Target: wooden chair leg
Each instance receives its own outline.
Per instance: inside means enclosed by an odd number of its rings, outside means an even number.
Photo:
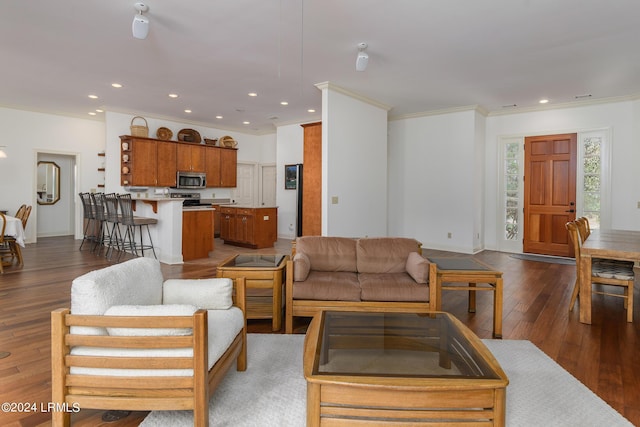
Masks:
[[[626,297],[625,301],[627,304],[627,322],[633,322],[633,313],[634,287],[633,289],[634,284],[632,281],[630,287],[627,288],[627,299]]]
[[[576,279],[572,293],[569,309],[569,311],[572,311],[573,309],[579,293],[579,280],[577,277]]]

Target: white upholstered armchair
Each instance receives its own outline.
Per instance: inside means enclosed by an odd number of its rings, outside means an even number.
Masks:
[[[244,279],[237,279],[235,306],[232,299],[233,285],[230,279],[163,280],[158,260],[138,257],[132,260],[88,273],[73,280],[71,292],[71,308],[52,311],[52,401],[66,407],[120,410],[194,410],[194,425],[207,427],[210,396],[234,362],[238,371],[246,370],[246,327]],[[53,426],[70,425],[70,411],[53,412]]]

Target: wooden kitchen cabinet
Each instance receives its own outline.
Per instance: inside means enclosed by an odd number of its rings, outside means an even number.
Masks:
[[[177,170],[180,171],[205,172],[205,146],[198,144],[178,143],[180,144],[176,144],[177,148]]]
[[[237,149],[208,146],[201,144],[169,141],[124,135],[121,138],[121,186],[175,187],[177,171],[184,171],[203,172],[207,174],[207,188],[225,187],[234,188],[237,183]]]
[[[220,187],[220,155],[221,149],[216,147],[206,147],[205,152],[205,170],[207,177],[207,181],[206,188]]]
[[[219,187],[237,187],[237,149],[230,149],[220,148],[220,183]]]
[[[176,161],[177,151],[177,146],[175,143],[159,141],[157,143],[157,186],[162,187],[175,187],[177,183],[177,165]]]
[[[149,138],[129,137],[121,137],[121,185],[126,186],[157,186],[157,141]]]
[[[260,248],[273,247],[277,237],[277,208],[253,208],[220,206],[220,237],[225,243],[240,246],[252,248],[256,249]]]
[[[209,252],[214,250],[214,234],[213,209],[195,209],[193,210],[183,210],[182,235],[182,253],[184,261],[209,257]]]

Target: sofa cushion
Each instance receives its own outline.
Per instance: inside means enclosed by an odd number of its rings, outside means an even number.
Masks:
[[[306,280],[310,271],[311,264],[308,256],[304,253],[300,252],[296,252],[296,254],[293,258],[294,268],[294,281],[302,281]]]
[[[154,316],[192,316],[199,308],[193,305],[167,304],[169,305],[119,305],[110,307],[104,314],[106,316],[141,316],[145,317]],[[177,336],[192,335],[192,328],[186,328],[108,328],[107,329],[109,335],[114,336]]]
[[[312,270],[305,281],[299,282],[295,282],[293,289],[293,299],[312,300],[349,301],[360,301],[360,287],[357,274],[350,272],[320,272]]]
[[[407,238],[384,237],[382,238],[368,238],[358,239],[356,248],[357,252],[357,271],[360,273],[399,273],[406,272],[406,265],[407,259],[410,253],[419,251],[419,247],[418,243],[415,239]]]
[[[163,284],[163,304],[189,304],[194,305],[200,308],[212,310],[217,309],[229,309],[233,304],[232,296],[233,290],[233,283],[231,279],[227,278],[212,278],[208,279],[168,279]]]
[[[429,275],[429,261],[416,252],[411,252],[407,259],[406,266],[406,270],[409,275],[418,283],[424,284],[428,283]]]
[[[424,284],[419,284],[414,281],[408,273],[360,273],[358,276],[360,284],[362,301],[377,301],[394,302],[405,301],[403,302],[429,301],[429,286]]]
[[[229,347],[237,335],[244,326],[244,313],[237,307],[233,307],[227,310],[208,310],[208,368],[211,369]],[[193,357],[193,349],[127,349],[79,346],[71,349],[72,355],[123,357],[141,357],[145,358],[156,357]],[[194,372],[190,369],[119,369],[72,367],[70,373],[75,374],[117,376],[192,376]]]
[[[328,272],[332,271],[341,272],[356,272],[356,240],[351,238],[337,237],[312,236],[297,237],[296,244],[296,253],[301,252],[307,255],[310,261],[311,266],[311,270]]]
[[[87,273],[73,280],[71,287],[71,314],[102,315],[110,307],[116,305],[157,305],[162,303],[162,287],[163,279],[160,264],[157,260],[143,257],[139,257],[125,262]],[[106,329],[95,327],[84,327],[74,326],[70,331],[75,334],[107,335]]]

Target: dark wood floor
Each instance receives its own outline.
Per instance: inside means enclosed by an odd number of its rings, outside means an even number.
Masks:
[[[593,325],[579,324],[577,309],[570,313],[567,309],[575,274],[575,266],[519,260],[504,253],[485,251],[475,256],[504,272],[504,293],[503,338],[530,340],[588,387],[636,425],[640,424],[640,320],[628,325],[620,299],[596,295],[593,300]],[[53,309],[69,306],[71,280],[88,271],[108,265],[108,261],[85,250],[78,251],[79,242],[69,237],[41,238],[24,250],[25,265],[22,269],[8,268],[0,278],[0,351],[10,351],[10,356],[0,359],[0,402],[34,402],[37,408],[35,412],[12,413],[0,412],[0,426],[50,426],[50,413],[40,411],[41,403],[50,402],[50,339],[49,314]],[[490,293],[479,293],[477,314],[468,314],[466,292],[444,291],[443,310],[453,313],[481,338],[491,338],[492,320],[492,306]],[[161,265],[165,278],[199,278],[214,276],[217,263],[232,254],[248,250],[226,245],[216,239],[216,248],[210,258],[177,265]],[[72,417],[75,426],[137,426],[146,413],[134,413],[115,423],[101,422],[102,411],[83,410]],[[249,321],[249,332],[270,332],[270,321]],[[290,253],[290,241],[279,241],[275,248],[255,251],[265,253]],[[296,321],[296,332],[303,333],[307,324],[305,318]],[[442,252],[425,250],[425,255],[446,254]]]

